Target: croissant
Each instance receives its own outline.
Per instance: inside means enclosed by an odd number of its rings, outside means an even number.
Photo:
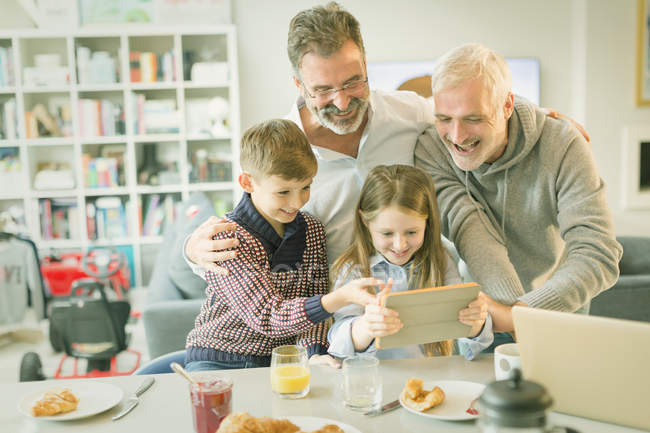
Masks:
[[[255,417],[243,412],[236,412],[229,415],[222,421],[219,428],[216,433],[302,433],[299,427],[295,425],[288,420],[284,419],[275,419],[268,417]],[[311,433],[345,433],[338,426],[332,425],[326,425],[320,429]]]
[[[46,392],[41,399],[35,402],[31,409],[32,416],[49,416],[69,412],[76,409],[79,399],[68,389],[53,389]]]
[[[430,391],[423,390],[423,383],[422,379],[412,378],[407,380],[406,386],[403,390],[401,395],[403,403],[410,408],[422,412],[433,407],[440,405],[445,400],[445,395],[442,389],[436,386]]]

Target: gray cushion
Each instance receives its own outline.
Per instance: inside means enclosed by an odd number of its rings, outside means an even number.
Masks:
[[[616,237],[623,247],[624,251],[623,256],[619,264],[621,275],[640,274],[650,274],[650,237]]]
[[[211,216],[216,215],[213,204],[205,194],[198,192],[192,194],[185,203],[175,223],[175,240],[169,251],[161,251],[161,253],[170,255],[169,266],[168,270],[170,278],[181,292],[182,296],[186,299],[203,298],[206,285],[205,281],[194,273],[186,263],[182,254],[185,239],[202,223]]]

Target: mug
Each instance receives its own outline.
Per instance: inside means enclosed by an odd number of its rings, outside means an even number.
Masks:
[[[522,367],[521,360],[517,343],[508,343],[497,346],[494,351],[494,367],[496,380],[505,380],[509,378],[513,369],[517,368],[521,371]]]

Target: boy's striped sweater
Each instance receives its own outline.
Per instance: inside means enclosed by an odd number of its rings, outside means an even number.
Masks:
[[[285,225],[285,234],[282,239],[252,205],[249,194],[245,193],[239,204],[227,217],[237,225],[236,231],[219,233],[214,239],[223,239],[236,236],[239,241],[236,258],[220,263],[229,270],[229,275],[220,275],[207,271],[201,275],[208,283],[205,300],[195,322],[195,328],[188,334],[186,362],[203,360],[222,361],[254,361],[270,364],[270,351],[275,347],[286,344],[299,344],[306,347],[309,355],[327,352],[327,328],[324,320],[331,316],[322,308],[321,297],[329,291],[328,271],[324,229],[321,223],[309,214],[299,212],[294,221]]]

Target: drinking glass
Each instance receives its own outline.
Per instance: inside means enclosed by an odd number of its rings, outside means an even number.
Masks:
[[[344,359],[342,365],[343,380],[344,402],[345,406],[355,411],[366,412],[376,410],[380,408],[382,397],[382,380],[379,371],[379,361],[375,356],[364,354],[358,354]]]
[[[199,383],[193,383],[189,385],[194,427],[196,433],[214,433],[219,427],[223,419],[232,412],[232,388],[233,384],[232,380],[226,377],[212,373],[201,372],[192,374],[192,377]]]
[[[308,393],[310,389],[310,374],[306,349],[304,347],[293,345],[285,345],[277,347],[272,350],[271,363],[270,372],[271,388],[279,397],[289,399],[295,399],[305,397]]]

